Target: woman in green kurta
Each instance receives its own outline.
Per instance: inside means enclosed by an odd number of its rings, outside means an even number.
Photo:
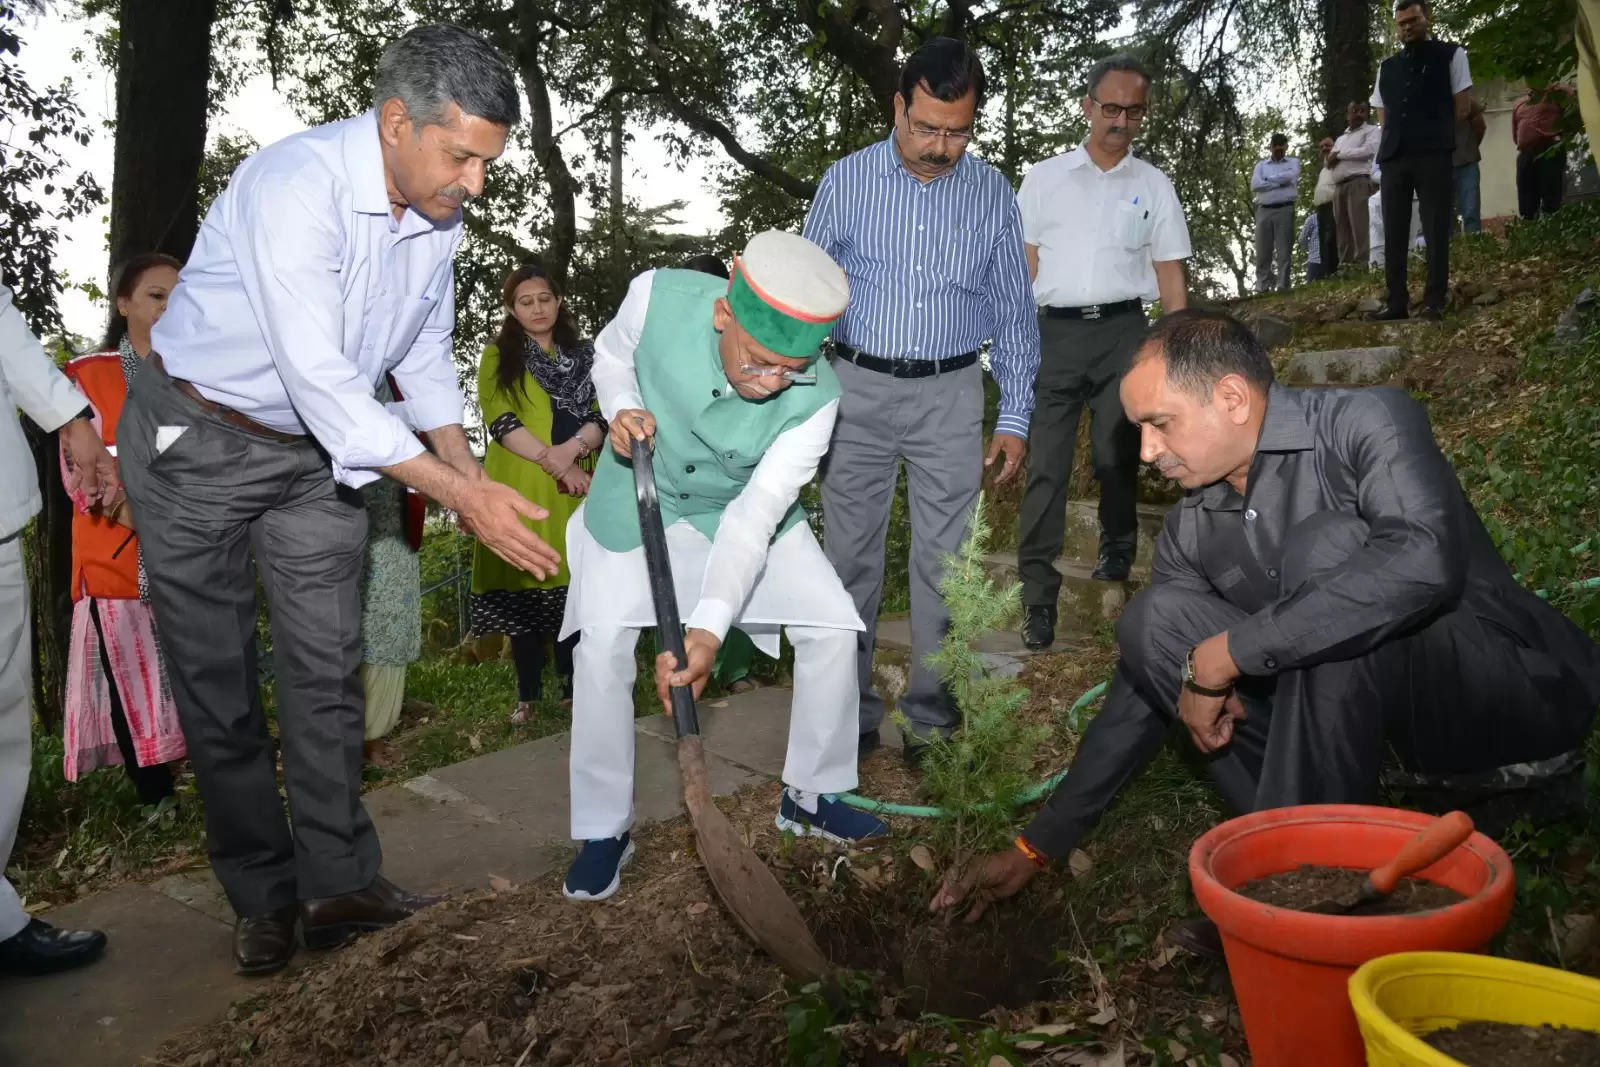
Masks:
[[[483,465],[488,476],[512,487],[550,513],[543,521],[524,520],[531,529],[565,557],[565,527],[588,489],[594,449],[606,438],[606,422],[597,410],[592,379],[593,345],[581,339],[553,279],[537,265],[525,265],[509,273],[502,290],[507,313],[496,340],[485,348],[478,381],[480,403],[491,440]],[[470,608],[473,633],[504,633],[510,638],[518,682],[518,704],[511,721],[524,723],[539,696],[548,643],[553,643],[565,701],[571,700],[572,650],[578,635],[557,642],[570,576],[564,559],[557,572],[542,580],[507,563],[479,543],[474,552]]]

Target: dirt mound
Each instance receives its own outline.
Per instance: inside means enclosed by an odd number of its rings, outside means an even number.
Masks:
[[[301,973],[274,982],[262,995],[235,1008],[227,1021],[169,1044],[160,1062],[188,1067],[271,1064],[275,1067],[454,1067],[458,1064],[692,1064],[699,1067],[769,1064],[781,1059],[783,978],[771,961],[747,944],[719,904],[693,853],[693,839],[686,826],[675,822],[642,836],[639,863],[629,870],[623,891],[605,904],[580,907],[562,899],[556,875],[522,889],[448,902],[323,958]]]

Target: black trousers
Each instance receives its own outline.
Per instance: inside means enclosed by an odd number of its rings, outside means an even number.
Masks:
[[[1467,610],[1457,609],[1362,656],[1242,680],[1238,689],[1249,717],[1237,724],[1231,745],[1205,759],[1207,770],[1229,806],[1241,812],[1308,803],[1373,803],[1379,796],[1379,771],[1390,752],[1406,768],[1431,774],[1468,773],[1559,756],[1582,746],[1594,708],[1574,714],[1575,702],[1586,703],[1582,683],[1556,663],[1538,663],[1537,681],[1529,665],[1539,654]],[[1188,649],[1244,619],[1246,613],[1208,591],[1167,583],[1150,586],[1132,599],[1117,625],[1121,658],[1103,707],[1081,739],[1068,775],[1026,832],[1032,843],[1054,856],[1071,849],[1127,783],[1147,765],[1172,731],[1188,737],[1175,714]],[[1340,565],[1367,540],[1367,525],[1348,515],[1320,512],[1299,525],[1288,540],[1280,581],[1286,594],[1317,573]]]
[[[1422,234],[1426,242],[1427,281],[1424,296],[1424,307],[1443,311],[1448,294],[1449,244],[1453,228],[1453,169],[1449,152],[1395,156],[1381,164],[1381,185],[1388,305],[1391,310],[1406,310],[1409,306],[1407,279],[1410,225],[1413,196],[1418,200]]]
[[[134,786],[140,803],[144,805],[158,804],[162,800],[174,794],[173,776],[166,764],[140,767],[122,699],[110,663],[97,604],[90,598],[90,615],[99,640],[100,662],[108,684],[111,723],[126,774]]]
[[[557,672],[562,680],[564,698],[571,698],[573,672],[573,651],[580,637],[576,632],[564,640],[557,640],[554,633],[540,631],[515,635],[510,638],[513,661],[517,677],[518,700],[522,702],[536,701],[541,698],[543,673],[547,658],[547,643],[553,644]]]
[[[1560,208],[1562,202],[1567,159],[1565,151],[1547,152],[1542,151],[1518,151],[1516,166],[1516,180],[1519,215],[1525,219],[1533,219],[1542,214],[1552,214]]]
[[[1317,206],[1318,236],[1322,271],[1320,277],[1331,277],[1338,269],[1340,264],[1334,207],[1332,201]]]
[[[1136,488],[1139,433],[1123,414],[1119,392],[1120,378],[1147,330],[1143,312],[1129,312],[1095,320],[1040,318],[1042,360],[1035,387],[1035,406],[1031,424],[1027,482],[1019,513],[1018,558],[1024,605],[1055,605],[1062,580],[1053,563],[1062,551],[1066,520],[1065,513],[1080,419],[1086,404],[1091,412],[1092,463],[1099,486],[1100,551],[1115,551],[1133,557],[1137,542]]]

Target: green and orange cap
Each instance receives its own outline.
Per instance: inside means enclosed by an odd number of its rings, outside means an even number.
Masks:
[[[849,303],[848,283],[844,272],[822,248],[799,235],[770,229],[752,237],[742,254],[734,257],[727,298],[738,323],[759,345],[785,357],[812,359],[817,356],[821,345]]]

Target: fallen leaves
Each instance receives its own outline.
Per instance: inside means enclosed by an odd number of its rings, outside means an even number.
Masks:
[[[909,857],[914,864],[922,870],[932,872],[935,868],[935,862],[930,849],[926,845],[918,844],[912,847],[909,852]]]
[[[1069,855],[1068,862],[1069,871],[1075,880],[1083,880],[1092,872],[1094,865],[1093,861],[1086,852],[1080,849],[1073,849]]]

